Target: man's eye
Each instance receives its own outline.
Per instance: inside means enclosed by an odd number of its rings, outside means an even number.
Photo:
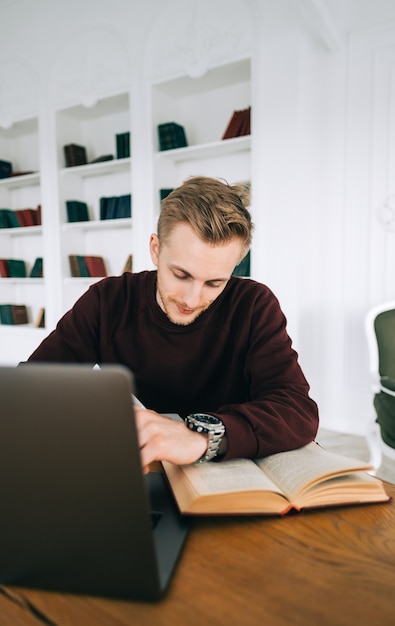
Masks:
[[[211,288],[217,289],[221,287],[224,284],[221,282],[217,282],[219,283],[207,283],[207,285]]]

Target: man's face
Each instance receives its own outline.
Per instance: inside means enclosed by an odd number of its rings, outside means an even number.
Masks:
[[[173,323],[181,325],[187,325],[193,322],[222,293],[235,267],[239,263],[242,253],[242,242],[236,238],[227,243],[219,245],[213,245],[203,241],[196,235],[190,226],[184,223],[180,223],[173,229],[167,242],[159,247],[159,241],[156,234],[152,235],[150,241],[151,258],[158,270],[157,283],[157,300],[159,305]]]

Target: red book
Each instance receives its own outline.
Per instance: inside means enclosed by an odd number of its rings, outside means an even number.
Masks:
[[[14,211],[20,225],[21,226],[31,226],[36,225],[36,210],[31,208],[27,208],[25,209],[19,209]]]
[[[237,137],[242,123],[242,119],[243,111],[234,111],[232,116],[221,139],[227,139]]]
[[[85,261],[88,268],[89,273],[91,277],[107,277],[107,272],[104,261],[103,257],[99,256],[85,256]]]
[[[9,274],[8,263],[7,259],[0,259],[0,276],[3,277],[9,277]]]
[[[251,116],[251,107],[249,107],[243,111],[243,118],[241,127],[239,132],[239,136],[250,135],[251,133],[251,124],[250,120]]]

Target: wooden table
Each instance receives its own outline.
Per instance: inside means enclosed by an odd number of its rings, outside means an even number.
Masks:
[[[314,511],[280,518],[212,518],[196,519],[166,598],[158,604],[150,604],[4,587],[0,595],[0,626],[39,626],[43,624],[61,626],[151,626],[238,625],[362,626],[366,625],[395,626],[395,486],[387,483],[385,487],[394,500],[388,504],[370,505]]]

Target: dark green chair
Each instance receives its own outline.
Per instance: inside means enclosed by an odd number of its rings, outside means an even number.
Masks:
[[[368,433],[368,443],[372,454],[371,462],[377,468],[381,463],[381,454],[395,460],[395,300],[376,306],[368,312],[365,321],[365,329],[368,342],[370,375],[373,394],[373,404],[375,411],[374,420],[375,424]]]

